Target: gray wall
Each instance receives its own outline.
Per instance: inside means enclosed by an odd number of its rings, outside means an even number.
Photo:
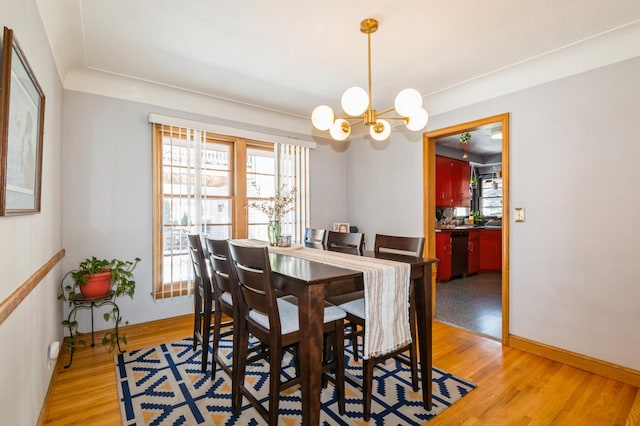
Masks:
[[[14,30],[14,34],[46,96],[43,153],[41,212],[37,214],[0,218],[0,301],[4,300],[62,248],[61,162],[62,150],[61,124],[62,110],[62,88],[34,0],[3,0],[0,4],[0,27],[6,26]],[[10,425],[32,425],[36,424],[56,360],[50,363],[47,357],[47,349],[50,342],[61,339],[62,331],[60,325],[60,303],[57,299],[59,281],[62,269],[58,264],[0,326],[0,341],[2,345],[0,352],[0,423]]]
[[[90,256],[127,259],[141,257],[142,261],[135,272],[137,287],[134,299],[122,298],[119,304],[123,318],[134,324],[192,312],[192,297],[184,297],[155,301],[151,298],[152,284],[152,236],[151,127],[147,119],[150,112],[210,123],[211,118],[155,106],[96,95],[66,90],[64,94],[64,120],[63,197],[64,201],[63,238],[67,254],[64,260],[64,270],[74,269],[80,260]],[[327,146],[320,146],[310,153],[311,183],[311,225],[326,228],[336,218],[344,218],[344,164],[345,156]],[[82,327],[90,322],[84,311],[78,314]],[[109,325],[100,320],[96,324],[97,329],[104,329]]]
[[[636,330],[640,313],[640,263],[637,259],[640,230],[634,223],[640,207],[637,183],[637,166],[640,156],[636,125],[640,111],[640,57],[432,117],[428,131],[506,112],[510,112],[510,135],[511,207],[525,207],[526,223],[511,223],[510,242],[510,334],[634,369],[640,370],[640,333]],[[393,133],[387,149],[381,152],[371,148],[368,141],[353,142],[347,152],[347,217],[369,235],[386,232],[410,235],[423,235],[422,142],[408,141],[403,135]]]

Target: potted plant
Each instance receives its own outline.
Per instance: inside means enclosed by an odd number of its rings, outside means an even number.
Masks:
[[[470,179],[470,187],[471,189],[475,189],[477,188],[478,178],[476,175],[473,175]]]
[[[257,209],[266,215],[269,221],[268,228],[268,238],[271,246],[277,246],[281,233],[281,220],[284,215],[295,209],[295,197],[297,190],[294,185],[291,189],[287,191],[284,184],[275,190],[274,196],[250,203],[250,207]],[[254,180],[252,184],[256,190],[257,197],[260,197],[260,189]]]
[[[472,211],[471,210],[470,215],[473,219],[473,223],[477,225],[479,225],[481,220],[482,220],[482,215],[480,211]]]
[[[61,289],[58,299],[65,301],[71,309],[80,301],[88,301],[107,296],[109,291],[113,291],[113,298],[126,295],[132,298],[135,292],[135,282],[133,278],[133,271],[141,259],[136,257],[133,261],[125,261],[117,259],[99,259],[94,256],[83,260],[77,268],[66,273],[59,284]],[[65,345],[71,350],[84,341],[78,339],[78,323],[76,319],[76,311],[72,311],[73,317],[62,321],[62,325],[70,329],[70,335],[65,340]],[[119,341],[127,344],[126,335],[118,336],[115,330],[106,331],[102,339],[102,344],[107,346],[111,352]],[[120,324],[122,320],[118,310],[114,307],[112,311],[103,315],[105,321],[113,321],[114,327]],[[71,283],[64,284],[68,277],[71,277]],[[81,298],[78,292],[82,294]]]

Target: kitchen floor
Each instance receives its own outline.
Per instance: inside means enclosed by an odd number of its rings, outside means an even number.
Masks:
[[[463,278],[454,279],[449,281],[436,283],[436,320],[500,340],[502,333],[501,290],[501,273],[482,273]]]

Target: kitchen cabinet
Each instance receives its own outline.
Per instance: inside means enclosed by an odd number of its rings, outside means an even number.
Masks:
[[[469,230],[469,241],[468,262],[467,275],[479,273],[480,269],[480,230]]]
[[[437,272],[436,281],[448,281],[451,277],[451,268],[452,250],[450,232],[436,232],[436,256],[439,261],[437,265]]]
[[[470,167],[468,162],[456,160],[453,160],[452,171],[452,187],[453,207],[470,207],[470,185],[469,181],[470,177]]]
[[[451,169],[451,159],[440,156],[436,156],[436,180],[435,184],[436,190],[436,206],[441,207],[450,207],[452,203],[452,192]]]
[[[480,242],[480,270],[485,271],[501,271],[502,267],[502,230],[495,230],[485,229],[480,231],[479,244]]]
[[[470,167],[468,162],[458,160],[441,156],[436,156],[436,206],[441,207],[470,207],[469,181],[470,175]]]

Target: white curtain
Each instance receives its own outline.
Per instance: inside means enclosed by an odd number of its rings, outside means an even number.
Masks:
[[[290,234],[293,241],[303,241],[305,229],[309,224],[309,199],[308,195],[309,179],[308,169],[309,163],[309,149],[305,147],[293,145],[276,143],[274,149],[276,156],[276,168],[277,166],[276,180],[277,188],[284,184],[288,188],[297,188],[295,204],[295,209],[284,219],[285,227],[283,234]]]

